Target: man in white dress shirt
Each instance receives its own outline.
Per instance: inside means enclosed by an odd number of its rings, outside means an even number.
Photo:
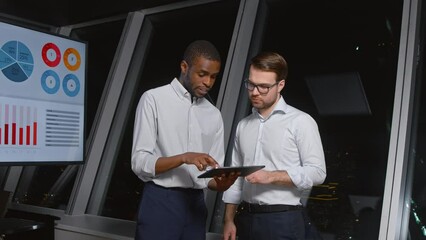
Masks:
[[[306,239],[303,209],[301,202],[301,192],[310,189],[315,185],[322,184],[326,176],[326,165],[320,136],[317,125],[313,118],[307,114],[287,104],[280,93],[284,87],[288,72],[287,62],[279,53],[263,52],[253,58],[250,65],[249,76],[245,83],[252,106],[252,114],[241,120],[237,126],[232,158],[232,166],[255,165],[265,165],[265,168],[238,180],[223,194],[223,200],[226,204],[224,231],[224,240],[235,240],[238,234],[238,240],[268,240],[291,239]]]
[[[213,190],[222,191],[227,189],[234,183],[237,176],[224,176],[206,179],[197,177],[209,166],[214,167],[223,166],[224,158],[224,132],[221,112],[204,97],[212,87],[220,70],[221,60],[217,50],[209,41],[199,40],[190,44],[185,51],[180,65],[181,73],[179,77],[172,80],[169,84],[146,91],[141,97],[136,111],[133,140],[132,155],[132,171],[145,183],[138,213],[136,236],[136,240],[193,240],[206,239],[206,226],[207,210],[204,199],[203,189],[209,188]]]

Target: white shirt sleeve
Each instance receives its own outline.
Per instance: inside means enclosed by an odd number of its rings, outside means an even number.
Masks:
[[[138,104],[135,116],[133,139],[132,154],[131,163],[133,172],[142,180],[148,180],[155,176],[155,165],[158,157],[155,152],[155,148],[157,132],[156,113],[155,102],[152,96],[146,91],[142,96]]]

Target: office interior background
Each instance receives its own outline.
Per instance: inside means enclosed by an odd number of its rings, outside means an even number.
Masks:
[[[91,5],[86,1],[29,1],[6,0],[0,3],[0,20],[88,42],[86,136],[86,148],[84,165],[52,165],[0,166],[0,188],[13,193],[9,209],[56,216],[55,239],[133,239],[136,214],[143,184],[131,171],[130,158],[135,107],[142,93],[148,89],[168,83],[178,75],[181,55],[187,44],[196,39],[207,39],[214,43],[220,51],[223,61],[222,71],[210,95],[215,105],[222,111],[225,127],[226,164],[230,163],[234,129],[239,120],[250,113],[251,109],[242,81],[247,76],[249,59],[261,50],[276,51],[285,57],[289,64],[289,76],[282,94],[288,103],[310,114],[318,123],[327,162],[327,177],[324,184],[315,187],[304,195],[303,201],[313,222],[325,239],[426,239],[425,135],[426,131],[424,80],[425,58],[426,7],[422,0],[315,0],[162,0],[121,1]],[[221,234],[224,208],[220,193],[206,191],[206,200],[209,210],[206,233],[210,237]]]

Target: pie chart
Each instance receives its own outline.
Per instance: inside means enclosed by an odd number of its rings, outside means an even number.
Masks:
[[[32,73],[34,66],[34,62],[33,57],[31,52],[26,45],[19,41],[8,41],[1,47],[0,52],[0,68],[5,77],[10,80],[14,82],[22,82],[28,79]]]

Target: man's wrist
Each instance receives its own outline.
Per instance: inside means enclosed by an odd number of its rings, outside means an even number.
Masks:
[[[224,224],[229,223],[234,223],[234,218],[228,219],[230,218],[225,218],[224,220]]]

